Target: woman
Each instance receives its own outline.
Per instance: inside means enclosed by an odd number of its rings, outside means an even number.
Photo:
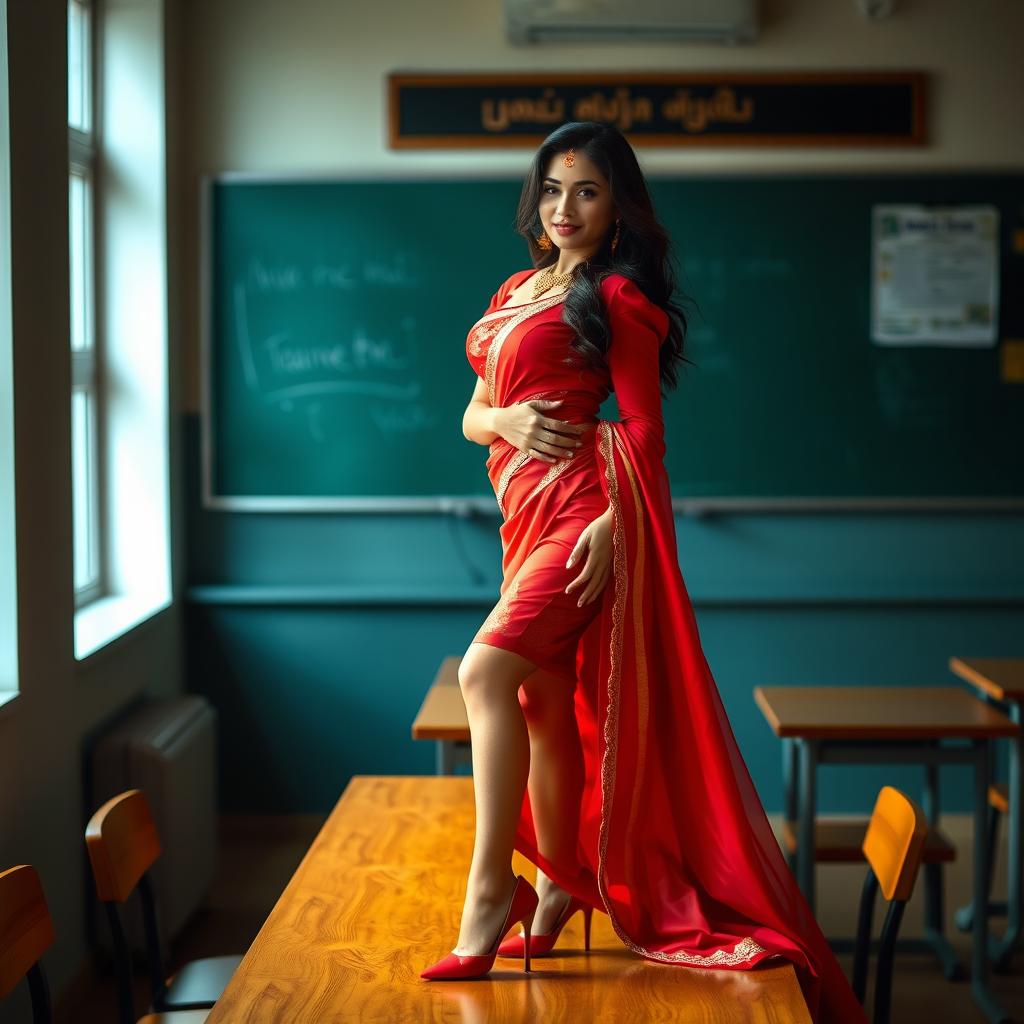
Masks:
[[[625,945],[660,963],[745,970],[772,956],[793,960],[813,1019],[831,1022],[864,1021],[864,1015],[780,852],[731,730],[700,644],[695,618],[679,569],[664,443],[660,383],[674,386],[686,329],[686,315],[673,302],[668,239],[656,219],[642,173],[630,145],[615,128],[591,121],[561,125],[539,148],[525,182],[516,227],[527,238],[537,269],[517,272],[502,284],[467,339],[467,356],[479,378],[464,419],[465,437],[490,447],[487,468],[501,512],[504,576],[500,598],[465,653],[458,673],[470,724],[476,809],[476,836],[457,946],[422,978],[473,978],[489,971],[496,955],[537,956],[548,952],[570,915],[583,909],[587,936],[592,908],[604,909]],[[513,848],[539,866],[537,891],[510,869]],[[598,407],[614,389],[620,421],[598,420]],[[498,944],[520,920],[524,931]]]

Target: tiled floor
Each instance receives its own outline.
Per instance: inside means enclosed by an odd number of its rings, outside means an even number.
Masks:
[[[220,875],[203,909],[172,946],[172,967],[198,957],[246,951],[322,823],[319,817],[226,821],[223,828]],[[970,998],[969,982],[947,983],[928,955],[899,955],[894,980],[893,1021],[970,1022],[983,1020]],[[863,866],[826,865],[819,867],[818,886],[819,918],[827,935],[852,935],[855,925],[855,910],[865,870]],[[970,954],[968,938],[951,927],[951,913],[966,900],[970,879],[970,819],[965,816],[947,816],[943,827],[962,854],[948,871],[946,882],[947,931],[967,966]],[[114,989],[111,979],[100,979],[64,999],[57,1009],[56,1024],[111,1024],[116,1021]],[[994,976],[993,988],[1005,1008],[1024,1023],[1024,951],[1017,956],[1012,974]],[[918,886],[907,910],[900,935],[921,935],[922,886]],[[996,864],[995,899],[1005,894],[1003,851]],[[147,1000],[144,975],[137,977],[137,1006],[140,1016]],[[849,975],[850,955],[840,954],[839,961]],[[885,911],[876,908],[876,931]]]

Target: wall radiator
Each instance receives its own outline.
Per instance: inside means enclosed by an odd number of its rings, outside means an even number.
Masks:
[[[96,739],[92,748],[91,814],[110,798],[130,788],[142,789],[150,804],[163,852],[150,870],[164,945],[174,938],[203,901],[214,879],[218,854],[218,818],[216,772],[216,712],[203,696],[186,695],[150,701],[133,709]],[[137,892],[125,904],[122,915],[129,944],[137,954],[145,950]],[[111,945],[107,927],[95,928],[99,913],[90,914],[96,944],[109,952]],[[95,888],[90,887],[91,900],[96,907]]]

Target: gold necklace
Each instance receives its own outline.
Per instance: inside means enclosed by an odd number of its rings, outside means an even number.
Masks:
[[[549,267],[537,274],[534,279],[533,294],[535,299],[544,292],[556,286],[565,286],[569,284],[572,276],[572,271],[560,275],[555,273],[553,267]]]

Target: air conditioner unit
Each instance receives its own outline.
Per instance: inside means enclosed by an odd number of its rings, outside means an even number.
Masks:
[[[754,41],[758,32],[757,0],[505,0],[506,28],[510,42],[521,44],[579,42],[703,42],[739,43]]]

